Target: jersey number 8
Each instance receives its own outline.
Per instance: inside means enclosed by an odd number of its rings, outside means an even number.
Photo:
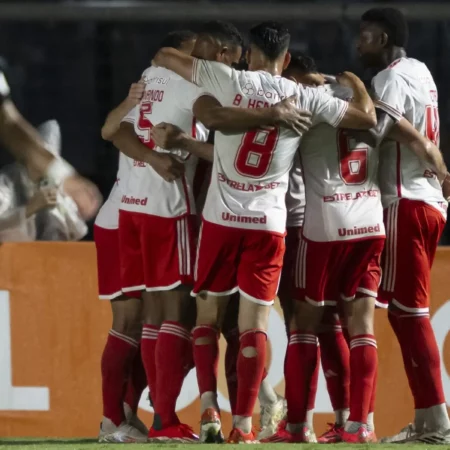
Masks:
[[[252,178],[260,178],[267,174],[278,141],[279,129],[275,128],[270,131],[266,130],[255,130],[247,132],[243,137],[235,159],[235,168],[240,175]]]
[[[343,180],[346,185],[357,185],[364,184],[367,179],[367,169],[368,147],[357,147],[351,143],[356,142],[346,130],[338,130],[337,135],[337,145],[339,154],[340,172],[341,179]]]

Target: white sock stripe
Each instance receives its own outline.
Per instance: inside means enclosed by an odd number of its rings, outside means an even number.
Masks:
[[[358,338],[352,338],[351,341],[352,342],[367,341],[376,342],[376,340],[375,338],[367,337],[360,337]]]
[[[149,331],[143,330],[142,335],[143,336],[150,337],[150,338],[154,337],[156,339],[158,336],[159,332]]]
[[[355,339],[357,340],[352,340],[350,343],[350,349],[354,348],[358,346],[372,346],[376,348],[377,348],[377,344],[376,340],[372,339]]]
[[[253,330],[248,330],[244,332],[240,335],[240,339],[241,339],[248,334],[253,333],[261,333],[265,335],[267,339],[267,334],[264,330],[258,329],[251,329]]]
[[[110,335],[123,341],[128,343],[133,346],[137,347],[139,344],[139,342],[130,337],[127,336],[120,333],[116,331],[111,329],[109,332]]]
[[[198,325],[200,326],[196,326],[192,331],[192,335],[196,330],[203,329],[213,330],[216,334],[219,334],[219,330],[216,327],[207,325]],[[237,334],[235,333],[228,333],[228,335]]]
[[[350,350],[352,350],[358,347],[363,347],[367,346],[368,347],[372,347],[377,348],[377,347],[376,343],[366,344],[368,343],[357,343],[350,346]]]
[[[178,333],[190,338],[191,333],[183,327],[177,325],[164,323],[161,327],[160,332],[167,332],[169,331]]]
[[[161,330],[161,333],[174,335],[186,340],[191,340],[190,337],[190,335],[186,335],[185,333],[181,333],[178,331],[171,329],[164,329],[166,330]]]

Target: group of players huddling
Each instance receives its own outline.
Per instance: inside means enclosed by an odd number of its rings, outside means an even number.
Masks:
[[[109,114],[101,133],[121,151],[117,182],[96,220],[95,237],[97,247],[100,298],[112,300],[113,321],[102,359],[104,413],[99,439],[104,442],[182,441],[223,442],[217,393],[218,341],[222,332],[227,342],[225,366],[234,426],[226,442],[237,443],[316,442],[312,421],[319,366],[321,360],[336,421],[318,442],[375,443],[374,412],[377,371],[377,346],[374,334],[374,308],[388,306],[389,320],[398,339],[415,405],[415,421],[386,442],[450,443],[450,427],[440,374],[440,358],[429,317],[430,269],[445,221],[450,180],[439,149],[439,122],[436,85],[426,65],[405,55],[408,25],[398,9],[371,9],[362,16],[358,49],[363,65],[376,71],[370,96],[361,79],[349,72],[333,77],[320,74],[309,56],[289,54],[290,34],[284,26],[275,22],[262,23],[250,29],[246,72],[233,68],[241,59],[243,40],[234,25],[217,21],[205,24],[200,33],[174,32],[166,38],[140,82],[133,85],[126,100]],[[277,294],[283,308],[289,342],[285,359],[286,405],[266,381],[266,337],[269,313]],[[176,413],[176,401],[187,373],[195,365],[201,401],[201,423],[199,439],[188,425],[180,423]],[[136,415],[140,395],[147,384],[156,416],[149,432]],[[252,429],[252,416],[258,396],[261,404],[261,432],[256,436]],[[210,179],[197,173],[202,160],[212,162]],[[194,192],[206,180],[206,199]]]

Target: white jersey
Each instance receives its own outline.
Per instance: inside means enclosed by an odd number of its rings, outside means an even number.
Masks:
[[[372,85],[376,100],[375,106],[384,111],[397,121],[404,117],[421,133],[439,146],[439,120],[437,88],[431,74],[426,65],[414,59],[404,57],[393,62],[389,67],[377,74],[372,81]],[[411,151],[406,146],[393,142],[386,141],[381,145],[380,166],[380,181],[384,208],[402,198],[424,201],[440,210],[445,218],[447,205],[443,197],[441,186],[431,168],[424,163]]]
[[[292,168],[289,175],[289,184],[285,199],[287,211],[287,218],[286,227],[302,227],[304,221],[306,200],[305,195],[305,188],[304,184],[300,157],[298,153],[295,156]]]
[[[384,236],[383,212],[378,181],[378,151],[365,142],[370,135],[366,132],[360,132],[342,129],[336,130],[324,123],[312,128],[304,137],[300,149],[306,193],[306,211],[303,233],[306,238],[318,242],[356,240]],[[337,97],[348,99],[352,97],[352,91],[334,84],[322,86],[318,88],[329,92]]]
[[[95,225],[108,229],[117,229],[119,221],[119,209],[123,194],[123,187],[127,182],[134,161],[123,154],[119,153],[119,164],[116,181],[107,200],[99,211],[95,220]]]
[[[134,108],[123,120],[134,124],[135,131],[142,143],[149,147],[149,151],[156,151],[173,155],[185,164],[185,173],[182,177],[172,182],[165,181],[151,166],[135,160],[129,177],[124,189],[120,209],[163,217],[177,217],[187,214],[195,214],[195,204],[193,194],[193,180],[198,159],[194,156],[185,151],[176,149],[168,151],[155,146],[151,138],[151,130],[153,126],[163,122],[174,124],[193,137],[200,141],[206,141],[208,133],[204,126],[195,120],[192,110],[193,105],[202,92],[199,88],[183,79],[175,73],[163,68],[149,67],[142,76],[146,86],[140,105]]]
[[[221,225],[237,228],[263,230],[283,234],[286,226],[286,210],[285,197],[289,181],[289,174],[300,140],[298,136],[289,130],[281,128],[270,131],[264,130],[255,130],[240,134],[228,135],[216,132],[215,137],[214,158],[211,181],[206,200],[203,215],[206,220]],[[316,122],[325,122],[338,127],[348,107],[348,103],[330,96],[316,89],[300,86],[290,80],[261,71],[252,72],[235,70],[220,63],[195,59],[192,80],[216,98],[225,107],[238,106],[244,108],[257,108],[268,107],[291,95],[297,95],[299,108],[311,111]]]

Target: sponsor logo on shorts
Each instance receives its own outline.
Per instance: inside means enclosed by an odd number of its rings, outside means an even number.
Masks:
[[[265,185],[258,185],[247,183],[240,182],[228,179],[224,174],[218,172],[218,181],[226,183],[230,187],[237,190],[247,192],[252,192],[259,191],[264,189],[269,190],[277,188],[280,184],[279,182],[275,182],[269,183]]]
[[[353,193],[337,193],[331,196],[324,196],[323,199],[324,202],[342,202],[353,201],[358,200],[362,198],[366,198],[370,197],[375,198],[379,196],[379,190],[366,190]]]
[[[352,228],[348,229],[344,228],[340,228],[338,229],[338,233],[340,237],[362,235],[372,233],[379,233],[381,229],[380,224],[376,224],[375,226],[357,227]]]
[[[133,196],[129,197],[125,195],[123,195],[121,201],[123,203],[127,204],[145,206],[147,205],[148,197],[146,197],[142,199],[138,198],[134,198]]]
[[[229,213],[222,213],[222,220],[232,222],[244,223],[255,224],[266,224],[267,222],[267,217],[265,216],[261,217],[241,216],[233,215]]]

